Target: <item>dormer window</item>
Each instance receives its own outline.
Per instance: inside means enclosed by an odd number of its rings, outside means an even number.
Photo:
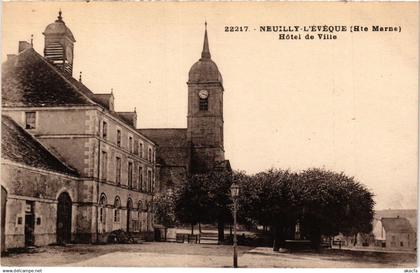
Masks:
[[[25,128],[28,129],[35,129],[36,127],[36,113],[34,112],[25,112]]]

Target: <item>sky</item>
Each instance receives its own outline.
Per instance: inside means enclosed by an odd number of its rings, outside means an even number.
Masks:
[[[114,92],[116,111],[132,111],[136,106],[139,128],[186,128],[188,70],[200,57],[204,33],[204,21],[208,21],[208,34],[212,58],[217,64],[224,80],[224,129],[225,155],[234,169],[243,170],[251,174],[271,168],[290,169],[296,171],[317,167],[344,173],[353,176],[375,194],[376,209],[417,208],[418,125],[418,3],[187,3],[81,2],[77,3],[55,2],[3,2],[2,35],[2,58],[11,53],[16,53],[19,39],[29,41],[32,33],[34,48],[43,54],[44,38],[42,33],[47,25],[55,20],[61,7],[63,19],[74,34],[75,40],[73,77],[78,78],[79,71],[83,71],[83,83],[96,93]],[[280,40],[277,32],[259,32],[260,26],[365,26],[371,29],[372,25],[401,27],[401,32],[336,32],[337,40]],[[225,26],[248,26],[248,32],[225,32]]]

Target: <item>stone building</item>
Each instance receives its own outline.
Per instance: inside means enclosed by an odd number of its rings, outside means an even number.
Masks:
[[[137,112],[115,112],[113,94],[95,94],[79,80],[72,78],[73,52],[75,38],[64,22],[60,12],[56,21],[46,27],[44,32],[45,40],[44,57],[37,53],[28,42],[19,42],[18,55],[8,55],[7,61],[2,66],[2,122],[5,129],[2,135],[2,192],[6,192],[4,226],[5,248],[55,243],[104,241],[112,230],[121,229],[149,237],[153,229],[153,194],[159,186],[156,178],[156,143],[136,129]],[[7,144],[16,137],[13,147]],[[46,162],[41,154],[50,159]]]
[[[183,129],[140,129],[139,132],[147,136],[158,144],[157,149],[157,161],[159,168],[159,177],[161,185],[161,190],[171,187],[181,181],[186,179],[188,175],[196,173],[205,173],[217,169],[231,171],[230,162],[224,158],[224,144],[223,129],[224,125],[223,114],[223,97],[224,89],[222,76],[216,64],[211,58],[209,47],[208,36],[206,27],[204,35],[204,40],[201,58],[194,64],[189,71],[187,84],[188,88],[188,103],[187,128]]]
[[[373,233],[375,241],[375,245],[381,247],[391,249],[416,249],[417,245],[417,237],[416,230],[411,224],[407,218],[398,216],[396,217],[385,217],[377,220],[373,227]]]
[[[2,187],[7,195],[5,231],[6,229],[5,244],[10,248],[36,244],[42,245],[54,243],[61,240],[65,241],[70,240],[70,236],[76,232],[76,226],[67,223],[83,221],[82,217],[77,220],[77,207],[66,201],[79,199],[79,185],[84,183],[76,170],[67,166],[13,120],[6,116],[2,116]],[[61,207],[59,211],[64,213],[58,213],[57,207]],[[50,217],[52,215],[57,217]]]
[[[188,78],[188,104],[187,129],[137,129],[137,112],[115,112],[113,93],[94,93],[79,80],[72,77],[75,37],[62,19],[61,10],[57,19],[44,30],[45,42],[43,57],[34,50],[31,44],[24,41],[19,42],[18,54],[10,54],[2,66],[2,122],[4,129],[2,133],[2,250],[6,248],[73,242],[101,242],[107,240],[109,233],[119,229],[151,239],[153,232],[153,196],[182,181],[186,181],[189,174],[203,173],[221,169],[230,171],[230,165],[224,156],[223,131],[223,80],[217,66],[211,58],[206,28],[201,58],[190,68]]]

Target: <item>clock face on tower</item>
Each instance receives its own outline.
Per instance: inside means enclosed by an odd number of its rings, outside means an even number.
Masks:
[[[73,57],[72,48],[68,46],[66,48],[66,58],[68,62],[72,63]]]
[[[201,99],[205,99],[207,98],[209,94],[207,90],[200,90],[198,94]]]

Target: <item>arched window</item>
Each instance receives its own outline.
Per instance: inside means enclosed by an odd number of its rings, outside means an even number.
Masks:
[[[120,212],[121,204],[120,199],[117,195],[115,198],[114,205],[114,222],[120,222]]]
[[[99,218],[100,223],[106,223],[106,214],[105,210],[107,203],[107,199],[105,194],[103,193],[102,193],[100,198],[99,207],[100,207],[99,212]]]
[[[143,207],[141,199],[139,202],[138,200],[138,209],[140,212],[143,208]]]

